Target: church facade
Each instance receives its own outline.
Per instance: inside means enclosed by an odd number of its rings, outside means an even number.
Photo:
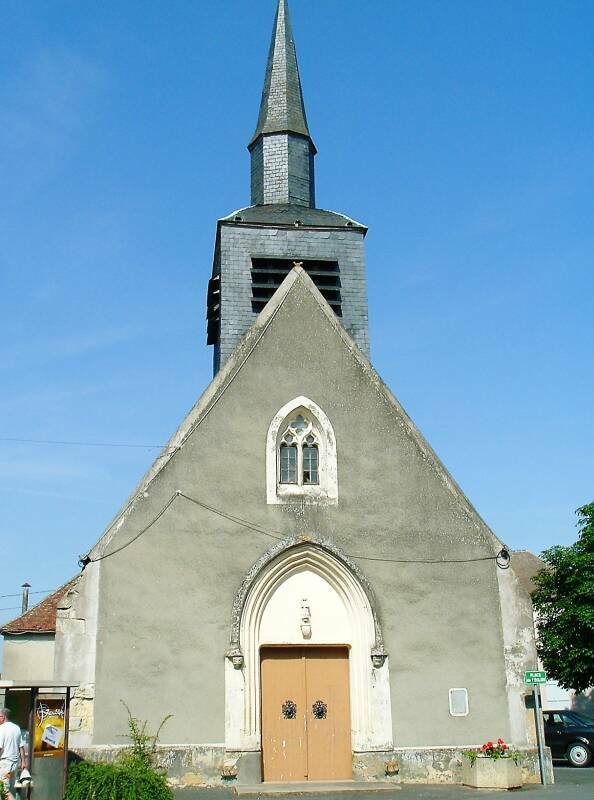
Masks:
[[[83,571],[60,605],[56,629],[55,675],[77,685],[71,717],[70,746],[91,758],[115,754],[127,725],[123,703],[154,728],[167,715],[173,715],[161,732],[160,758],[178,785],[343,779],[457,781],[461,750],[500,737],[524,752],[525,780],[538,780],[533,730],[525,703],[523,672],[536,664],[530,599],[518,583],[505,547],[481,518],[369,362],[364,250],[366,226],[345,215],[316,208],[314,170],[316,151],[307,122],[286,0],[278,1],[257,128],[250,142],[252,204],[218,221],[207,305],[208,343],[213,346],[214,378],[97,544],[83,559]]]

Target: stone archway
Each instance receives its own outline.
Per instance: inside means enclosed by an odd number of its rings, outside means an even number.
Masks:
[[[230,645],[226,660],[226,749],[236,751],[258,751],[261,745],[260,647],[268,645],[344,645],[350,649],[350,676],[351,738],[353,750],[359,752],[388,750],[392,748],[392,734],[389,673],[379,619],[371,587],[356,565],[333,544],[318,537],[290,537],[273,546],[251,567],[238,590],[233,606]]]

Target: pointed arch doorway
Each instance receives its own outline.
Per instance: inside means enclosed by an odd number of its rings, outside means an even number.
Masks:
[[[251,567],[238,591],[233,605],[231,642],[226,661],[226,751],[260,753],[264,780],[326,780],[351,778],[352,752],[386,751],[392,748],[391,704],[387,661],[371,588],[355,564],[330,542],[312,537],[288,537],[271,548]],[[293,739],[295,743],[282,754],[282,743]]]

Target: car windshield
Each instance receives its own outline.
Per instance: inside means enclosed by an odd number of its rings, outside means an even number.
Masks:
[[[563,715],[565,719],[566,724],[574,726],[578,725],[581,726],[592,726],[594,723],[590,720],[585,717],[578,714],[574,712],[565,712]]]

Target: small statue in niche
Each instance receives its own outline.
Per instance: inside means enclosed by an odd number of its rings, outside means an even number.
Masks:
[[[301,625],[300,625],[303,638],[306,639],[310,639],[312,634],[311,621],[311,613],[310,608],[308,604],[307,598],[303,598],[302,602],[301,611]]]

